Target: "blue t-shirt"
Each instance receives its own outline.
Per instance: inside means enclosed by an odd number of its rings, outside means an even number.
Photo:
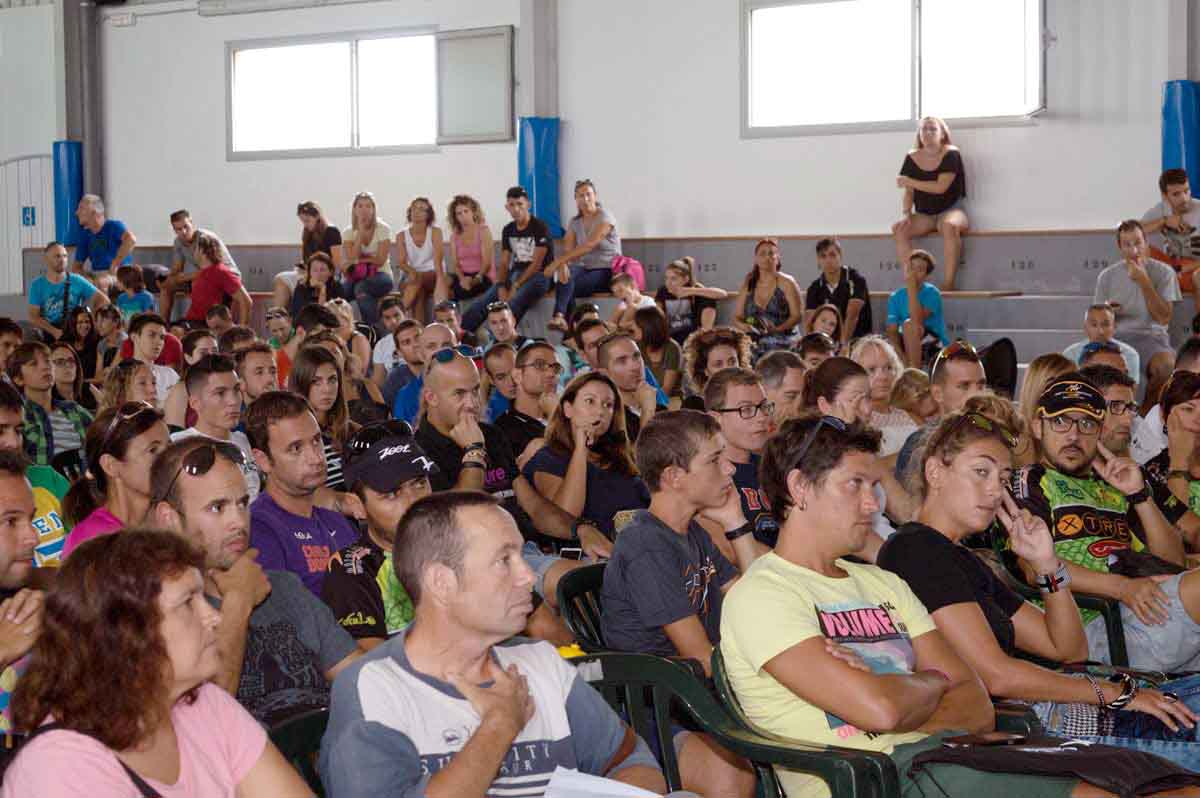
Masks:
[[[415,426],[420,407],[420,400],[423,387],[423,375],[414,375],[396,394],[392,414],[395,419],[403,420]],[[393,373],[399,369],[408,367],[403,365],[393,369]]]
[[[69,289],[64,289],[64,283],[52,283],[44,276],[40,276],[33,281],[30,290],[29,305],[39,307],[42,318],[54,325],[61,327],[64,321],[63,294],[69,292],[68,300],[70,308],[78,307],[86,304],[97,290],[90,281],[78,274],[66,274]]]
[[[634,510],[648,508],[650,501],[649,491],[641,479],[603,469],[589,462],[586,471],[586,494],[582,517],[594,521],[602,532],[611,540],[616,539],[614,515],[622,510]],[[569,463],[569,456],[563,455],[547,446],[542,448],[526,463],[523,474],[530,483],[534,483],[534,475],[539,472],[545,472],[560,478],[565,477]]]
[[[122,238],[127,231],[126,225],[118,220],[108,219],[97,234],[85,228],[81,229],[80,238],[74,257],[76,262],[83,263],[90,261],[91,270],[95,272],[106,271],[113,267],[113,259],[121,247]],[[133,265],[132,253],[116,266]]]
[[[127,323],[137,313],[153,311],[156,306],[153,295],[148,291],[143,289],[131,297],[127,292],[121,292],[116,299],[115,303]]]
[[[943,346],[949,345],[950,341],[946,331],[941,293],[932,283],[924,282],[918,296],[918,303],[931,313],[924,323],[927,331],[937,337]],[[890,294],[887,305],[887,326],[899,326],[909,319],[907,288],[903,286]]]

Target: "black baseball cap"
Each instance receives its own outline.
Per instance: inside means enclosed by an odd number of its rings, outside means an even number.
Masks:
[[[1040,417],[1052,418],[1071,411],[1080,412],[1099,421],[1103,421],[1107,408],[1107,403],[1101,393],[1090,384],[1079,379],[1067,377],[1053,382],[1041,395],[1037,403],[1037,412]]]
[[[405,483],[421,477],[426,477],[439,472],[437,464],[429,458],[413,436],[388,434],[371,443],[368,448],[353,457],[345,467],[344,472],[347,487],[352,489],[361,482],[379,493],[390,493],[396,491]]]

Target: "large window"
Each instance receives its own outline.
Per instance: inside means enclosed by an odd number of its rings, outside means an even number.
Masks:
[[[1028,117],[1043,106],[1042,0],[743,0],[743,135],[762,136],[908,126],[927,114],[956,120]]]
[[[229,43],[227,49],[229,74],[227,151],[232,160],[379,153],[426,150],[441,144],[509,140],[513,138],[512,67],[512,31],[510,27],[447,32],[414,31],[335,35],[315,38]]]

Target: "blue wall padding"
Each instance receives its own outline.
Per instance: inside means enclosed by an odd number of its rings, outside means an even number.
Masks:
[[[558,155],[560,119],[552,117],[519,117],[518,165],[518,181],[529,195],[533,214],[546,223],[555,237],[561,237],[564,231],[561,220],[560,207]]]
[[[53,145],[53,177],[55,233],[56,239],[68,246],[76,246],[79,242],[81,230],[74,212],[83,194],[83,158],[82,143],[74,141],[55,141]]]

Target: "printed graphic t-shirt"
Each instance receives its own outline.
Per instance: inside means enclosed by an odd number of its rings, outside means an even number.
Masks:
[[[364,534],[358,542],[339,551],[329,562],[329,572],[324,582],[321,597],[333,612],[339,624],[355,638],[386,638],[398,632],[410,623],[414,616],[414,609],[410,598],[396,576],[391,554],[378,546],[370,535]]]
[[[911,641],[935,629],[934,623],[911,589],[897,576],[875,566],[836,561],[848,577],[833,579],[792,563],[771,552],[757,559],[725,598],[721,628],[721,647],[729,679],[749,719],[772,733],[820,745],[836,745],[891,754],[895,746],[920,741],[927,736],[921,732],[871,734],[800,698],[762,669],[764,665],[779,654],[813,637],[825,637],[854,650],[875,674],[913,673],[916,660]],[[776,769],[786,793],[793,798],[830,795],[825,783],[814,776]]]
[[[747,463],[735,463],[734,484],[738,491],[744,517],[753,524],[753,537],[759,542],[773,549],[776,544],[779,533],[779,525],[772,512],[766,497],[759,489],[759,481],[758,476],[760,456],[752,453]]]
[[[338,551],[354,542],[359,536],[358,532],[342,514],[314,506],[309,518],[294,514],[280,507],[266,491],[251,503],[251,546],[259,550],[257,561],[264,570],[288,571],[296,575],[315,596],[320,595],[331,557]]]

